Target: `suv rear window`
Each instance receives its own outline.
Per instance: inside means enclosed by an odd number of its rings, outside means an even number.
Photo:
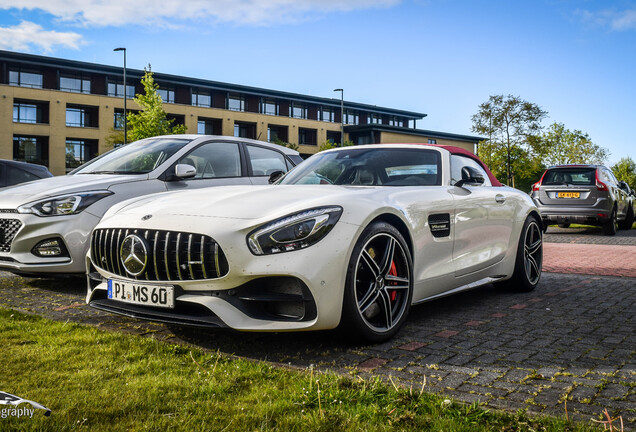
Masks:
[[[582,168],[558,168],[549,170],[546,174],[541,184],[544,185],[561,185],[565,184],[578,185],[594,185],[596,182],[595,168],[580,167]]]

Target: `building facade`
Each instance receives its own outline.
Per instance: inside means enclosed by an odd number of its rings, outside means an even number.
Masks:
[[[97,155],[109,150],[108,137],[124,128],[124,94],[129,99],[144,91],[140,81],[145,71],[128,69],[125,88],[122,68],[12,52],[0,51],[0,159],[20,160],[45,165],[56,175],[64,174]],[[273,142],[279,140],[299,145],[299,150],[304,156],[316,153],[320,144],[329,140],[335,143],[341,142],[341,121],[344,120],[344,139],[358,144],[412,142],[456,145],[473,151],[480,137],[461,135],[417,129],[415,123],[427,114],[345,101],[341,116],[341,100],[334,98],[324,98],[193,78],[153,73],[169,117],[186,126],[188,133],[239,136]],[[130,99],[126,108],[132,112],[140,108]]]

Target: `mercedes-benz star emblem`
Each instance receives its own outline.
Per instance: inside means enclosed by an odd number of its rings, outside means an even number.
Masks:
[[[133,276],[138,276],[145,270],[148,258],[147,255],[147,248],[145,240],[134,234],[130,234],[124,238],[120,248],[120,259],[126,271]]]

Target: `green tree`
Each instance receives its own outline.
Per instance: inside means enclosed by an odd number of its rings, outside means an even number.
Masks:
[[[478,113],[472,116],[472,131],[483,135],[487,135],[489,139],[487,144],[481,143],[481,152],[479,156],[483,158],[486,164],[493,168],[503,163],[506,168],[505,177],[509,185],[513,184],[513,176],[527,170],[528,159],[524,156],[530,155],[530,149],[528,138],[537,135],[541,130],[541,121],[547,116],[547,112],[543,110],[536,104],[523,100],[517,96],[491,95],[488,101],[480,104]]]
[[[618,160],[620,161],[611,167],[614,174],[619,181],[625,181],[632,189],[636,189],[636,162],[630,157],[625,157]]]
[[[564,126],[564,124],[555,122],[540,136],[530,140],[530,143],[533,148],[535,153],[545,167],[553,165],[574,164],[604,164],[609,154],[608,150],[593,143],[587,133],[584,133],[579,130],[571,131]]]
[[[127,113],[128,129],[128,142],[139,140],[145,138],[161,135],[178,134],[185,133],[186,129],[184,125],[172,125],[175,119],[168,119],[166,113],[163,108],[163,102],[157,91],[159,87],[154,81],[153,75],[149,66],[142,78],[141,82],[145,90],[145,94],[137,94],[133,100],[142,108],[139,113]]]
[[[328,140],[319,145],[318,153],[319,152],[320,152],[340,147],[341,146],[337,144],[330,140]],[[347,140],[345,140],[342,146],[343,147],[354,146],[354,145],[353,141]]]
[[[275,144],[283,146],[297,151],[299,148],[298,144],[286,142],[279,138],[276,138],[274,142]]]

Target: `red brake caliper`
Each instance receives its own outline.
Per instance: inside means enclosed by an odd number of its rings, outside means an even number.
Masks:
[[[393,276],[397,276],[397,271],[396,266],[394,261],[392,261],[390,269],[388,273],[388,274]],[[396,290],[392,290],[390,296],[391,302],[394,302],[396,299],[397,295],[397,291]]]

